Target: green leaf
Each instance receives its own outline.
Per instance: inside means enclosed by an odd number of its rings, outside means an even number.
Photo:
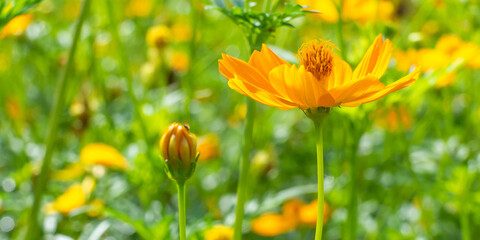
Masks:
[[[132,226],[142,238],[147,239],[154,239],[150,230],[145,227],[143,222],[139,220],[134,220],[129,217],[129,216],[114,209],[106,207],[104,210],[107,215],[114,218],[122,221]]]
[[[245,3],[244,0],[231,0],[231,1],[234,5],[238,7],[243,8],[245,7]]]
[[[226,9],[226,6],[224,0],[213,0],[214,4],[221,8],[222,9]]]

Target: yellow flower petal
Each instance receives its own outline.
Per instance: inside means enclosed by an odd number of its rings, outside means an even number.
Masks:
[[[298,68],[294,65],[290,66],[286,65],[281,65],[270,72],[269,78],[275,88],[281,96],[295,104],[300,108],[304,109],[312,107],[322,106],[327,107],[333,106],[335,102],[331,95],[322,87],[320,82],[314,77],[312,73],[306,71],[302,65]]]
[[[122,169],[126,169],[128,164],[125,158],[114,148],[108,145],[101,143],[93,143],[89,144],[82,149],[80,156],[80,162],[86,165],[102,165],[112,167],[117,167]]]
[[[346,85],[341,86],[337,88],[330,90],[331,95],[335,98],[335,105],[343,105],[345,103],[357,100],[358,99],[367,95],[371,95],[371,94],[379,91],[385,88],[385,85],[379,81],[373,76],[369,76],[359,81],[351,82]]]
[[[385,87],[384,89],[377,92],[369,96],[365,96],[364,98],[354,101],[346,103],[343,103],[342,106],[352,107],[357,106],[361,104],[371,102],[376,100],[390,93],[401,89],[406,87],[410,85],[418,79],[420,73],[420,69],[415,69],[413,72],[404,77]]]
[[[332,74],[330,75],[327,87],[324,89],[332,89],[345,84],[352,80],[352,70],[349,64],[347,63],[339,57],[338,56],[334,56],[334,66]]]
[[[256,50],[253,53],[248,63],[260,71],[264,76],[268,76],[271,70],[278,66],[285,64],[288,64],[288,62],[280,58],[269,48],[264,44],[263,44],[260,52]]]
[[[85,169],[83,165],[79,163],[73,163],[68,166],[64,169],[55,171],[52,174],[52,178],[53,180],[62,181],[68,181],[79,178],[79,177],[83,175],[85,171]]]
[[[379,79],[385,72],[389,64],[392,53],[393,48],[391,43],[388,39],[384,42],[382,35],[378,35],[373,44],[368,48],[367,52],[362,60],[353,73],[353,79],[361,79],[369,75],[375,76]]]
[[[219,61],[219,64],[224,66],[230,72],[242,79],[242,81],[248,82],[249,84],[269,92],[276,92],[271,86],[267,79],[267,75],[263,75],[261,71],[258,70],[253,66],[239,59],[223,54],[222,56],[222,60]],[[232,76],[229,73],[228,76]]]
[[[75,184],[71,186],[53,202],[53,209],[63,214],[67,214],[71,212],[73,210],[84,205],[86,201],[85,194],[84,192],[81,184]]]

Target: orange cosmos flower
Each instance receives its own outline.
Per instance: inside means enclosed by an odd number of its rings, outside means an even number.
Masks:
[[[296,226],[296,220],[294,219],[286,218],[284,215],[275,213],[266,213],[255,219],[251,223],[252,231],[257,234],[263,236],[276,236],[281,235],[290,231],[294,230]]]
[[[318,202],[319,201],[315,200],[311,202],[311,203],[303,205],[299,211],[299,216],[300,222],[306,225],[311,226],[315,226],[317,219],[318,214],[317,213],[317,206]],[[324,203],[324,210],[323,225],[324,225],[329,221],[331,213],[331,209],[329,205],[325,202]]]
[[[392,53],[392,44],[388,39],[384,41],[380,34],[370,47],[357,68],[353,72],[349,64],[333,53],[334,45],[328,41],[316,40],[305,43],[301,46],[297,55],[300,65],[292,65],[280,58],[264,44],[261,51],[254,51],[248,63],[236,58],[223,54],[219,64],[219,72],[228,79],[228,84],[231,88],[244,95],[248,96],[258,102],[263,104],[285,110],[300,108],[304,110],[312,108],[342,106],[353,107],[376,100],[390,93],[409,86],[418,78],[420,70],[416,69],[411,73],[397,81],[386,86],[379,80],[388,67]]]

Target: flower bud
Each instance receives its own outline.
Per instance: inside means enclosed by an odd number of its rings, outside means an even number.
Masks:
[[[165,164],[167,174],[173,181],[185,181],[189,179],[194,172],[198,158],[198,154],[196,150],[197,143],[197,139],[195,135],[189,132],[189,127],[178,123],[171,123],[160,140],[160,148]]]

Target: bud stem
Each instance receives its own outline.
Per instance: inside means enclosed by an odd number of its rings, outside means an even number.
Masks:
[[[177,182],[178,196],[179,219],[179,228],[180,240],[186,240],[186,213],[185,194],[185,182]]]
[[[317,169],[318,193],[317,218],[316,227],[315,240],[321,240],[322,238],[323,225],[324,207],[324,177],[323,154],[323,123],[326,118],[319,118],[321,119],[314,120],[316,139],[317,163]]]

